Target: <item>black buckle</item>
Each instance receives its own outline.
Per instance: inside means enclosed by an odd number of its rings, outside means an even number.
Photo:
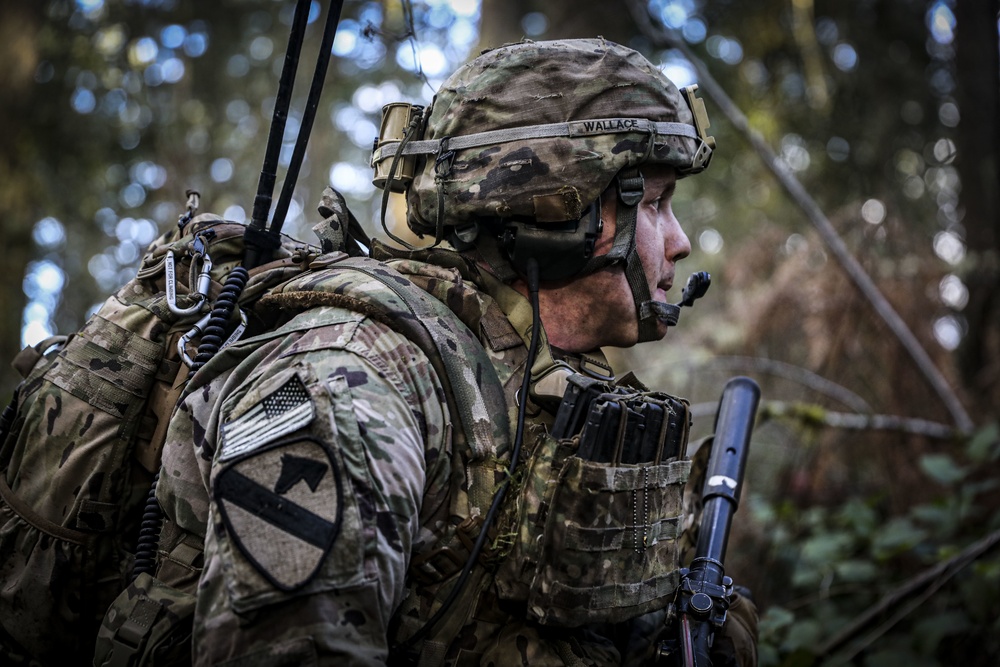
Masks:
[[[419,556],[413,560],[409,573],[418,584],[427,587],[447,580],[463,569],[467,559],[467,554],[461,554],[449,546],[443,546],[426,554]]]
[[[644,180],[640,171],[636,168],[632,174],[620,173],[618,177],[618,195],[621,202],[627,206],[636,206],[641,201],[644,191]]]
[[[435,160],[435,175],[440,176],[447,175],[451,170],[455,155],[455,150],[449,150],[448,146],[451,136],[445,136],[440,140],[439,153]]]

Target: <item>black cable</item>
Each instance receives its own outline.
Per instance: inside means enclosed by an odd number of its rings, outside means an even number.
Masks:
[[[157,472],[153,479],[145,504],[142,517],[134,564],[129,582],[133,583],[139,575],[144,573],[153,575],[156,564],[156,553],[158,548],[159,536],[163,521],[163,515],[156,498],[156,492],[159,472]]]
[[[309,137],[313,126],[323,88],[343,4],[343,0],[335,0],[329,7],[321,45],[305,109],[293,153],[269,229],[270,234],[278,236],[285,220],[301,165],[304,159]]]
[[[280,245],[280,233],[303,158],[323,86],[344,0],[331,2],[309,95],[290,164],[271,226],[267,229],[267,216],[270,209],[280,153],[295,78],[312,0],[297,0],[267,143],[250,223],[244,233],[245,251],[243,263],[231,271],[213,307],[188,378],[212,358],[221,347],[227,324],[249,279],[248,270],[257,266],[272,250]],[[132,581],[141,573],[154,573],[163,512],[155,498],[159,473],[153,479],[144,509],[132,575]]]
[[[405,148],[418,131],[422,120],[420,115],[414,115],[408,125],[393,157],[382,193],[380,212],[380,219],[381,227],[392,240],[409,250],[416,249],[412,244],[394,234],[386,225],[386,215],[390,193],[392,192],[392,184],[395,178],[399,162],[402,157]]]
[[[258,263],[261,252],[267,248],[256,242],[250,230],[257,232],[265,232],[267,225],[267,217],[270,210],[280,154],[295,77],[311,4],[311,0],[297,0],[290,35],[280,79],[261,172],[259,179],[250,223],[246,229],[250,232],[246,249],[246,265],[252,268]]]
[[[232,314],[238,305],[238,300],[249,279],[248,271],[242,265],[238,265],[231,270],[221,291],[214,304],[209,321],[204,330],[195,357],[188,375],[188,380],[217,353],[221,348],[229,321]]]
[[[270,226],[263,232],[274,183],[277,161],[288,107],[308,12],[302,11],[303,5],[301,0],[297,5],[281,80],[257,197],[255,201],[253,218],[244,237],[246,241],[246,256],[242,266],[235,267],[228,276],[224,287],[214,305],[210,320],[206,327],[190,372],[189,378],[219,351],[225,335],[228,321],[249,278],[248,270],[267,260],[271,249],[280,245],[280,232],[284,223],[312,129],[323,88],[344,0],[334,0],[329,7],[323,35],[307,101],[292,156]],[[259,210],[265,201],[261,198],[261,189],[265,183],[265,171],[270,182],[266,198],[267,208]]]
[[[526,274],[533,317],[531,335],[520,392],[521,399],[518,408],[518,417],[514,442],[507,477],[496,492],[475,543],[457,581],[436,613],[413,635],[394,649],[399,652],[405,652],[425,637],[436,624],[441,620],[464,586],[484,546],[489,530],[504,499],[513,474],[519,461],[520,451],[523,443],[526,414],[531,378],[531,371],[538,349],[540,334],[540,318],[538,300],[539,270],[537,261],[533,257],[528,259],[526,267]]]

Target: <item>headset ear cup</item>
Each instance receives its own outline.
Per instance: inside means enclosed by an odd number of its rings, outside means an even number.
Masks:
[[[521,276],[527,275],[528,259],[535,259],[539,267],[539,279],[543,282],[557,282],[573,278],[582,272],[594,254],[597,238],[602,228],[601,213],[601,200],[599,198],[585,209],[580,219],[557,223],[549,223],[544,226],[513,220],[505,221],[501,241],[503,250],[514,269]]]

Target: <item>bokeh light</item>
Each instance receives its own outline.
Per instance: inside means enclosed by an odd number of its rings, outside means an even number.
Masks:
[[[886,208],[884,203],[877,199],[872,198],[865,201],[861,208],[861,213],[862,217],[868,224],[877,225],[884,221],[886,214]]]
[[[713,255],[720,253],[723,247],[724,243],[722,235],[715,228],[705,228],[698,236],[698,243],[701,250],[708,254]]]
[[[957,275],[952,274],[948,274],[939,281],[939,294],[942,302],[946,305],[956,310],[961,310],[967,305],[969,297],[968,288]]]
[[[934,236],[933,245],[934,250],[938,257],[950,264],[955,265],[960,264],[965,257],[966,251],[965,245],[961,238],[953,232],[949,231],[941,231]]]
[[[956,25],[956,20],[953,12],[946,2],[939,0],[931,6],[928,15],[928,28],[932,37],[937,43],[944,44],[950,44],[954,39],[954,32]]]

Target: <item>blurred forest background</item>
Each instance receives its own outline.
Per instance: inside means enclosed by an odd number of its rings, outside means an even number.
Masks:
[[[764,390],[744,497],[731,545],[727,572],[753,589],[762,611],[761,665],[995,666],[1000,660],[1000,511],[998,414],[1000,410],[1000,176],[1000,87],[997,0],[635,0],[603,3],[554,0],[346,0],[323,100],[285,231],[309,241],[320,191],[330,182],[347,196],[354,212],[375,235],[378,201],[367,162],[383,104],[395,101],[428,102],[444,77],[480,49],[518,40],[602,35],[640,50],[680,85],[701,84],[719,145],[711,170],[679,184],[674,207],[696,250],[678,271],[710,270],[714,286],[665,341],[614,354],[620,367],[634,367],[649,385],[691,398],[697,413],[696,433],[710,433],[714,402],[729,375],[750,374]],[[75,330],[107,295],[134,274],[146,244],[177,221],[189,188],[201,191],[203,208],[243,222],[250,213],[294,3],[288,0],[52,0],[0,3],[0,225],[5,268],[0,293],[0,357],[10,359],[23,345]],[[294,109],[301,109],[321,32],[322,3],[314,2]],[[288,123],[283,165],[290,157],[300,111]],[[17,376],[4,366],[0,388],[8,396]]]

